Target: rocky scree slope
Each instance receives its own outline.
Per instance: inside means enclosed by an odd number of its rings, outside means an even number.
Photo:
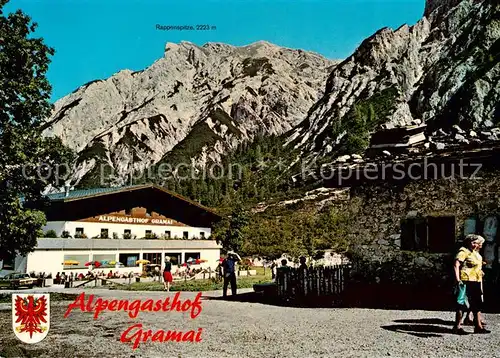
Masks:
[[[301,150],[304,157],[335,156],[362,152],[369,142],[369,133],[379,126],[386,127],[402,126],[426,122],[429,132],[440,128],[449,129],[454,125],[471,130],[488,130],[500,122],[500,5],[492,1],[463,0],[427,0],[424,17],[413,26],[404,25],[396,30],[384,28],[365,40],[351,56],[334,68],[327,80],[325,94],[313,107],[305,120],[287,134],[287,145]]]
[[[279,47],[266,42],[258,42],[242,48],[212,42],[200,47],[188,42],[179,44],[167,43],[164,57],[142,71],[123,70],[109,78],[88,83],[56,102],[52,116],[48,120],[44,135],[59,135],[64,143],[77,151],[79,157],[74,181],[80,180],[90,186],[100,185],[100,163],[109,165],[104,175],[113,177],[112,184],[122,184],[127,174],[163,162],[175,165],[181,162],[203,165],[210,161],[218,161],[222,155],[242,141],[250,140],[257,135],[280,135],[299,123],[312,105],[321,98],[327,76],[338,62],[329,60],[310,52]]]

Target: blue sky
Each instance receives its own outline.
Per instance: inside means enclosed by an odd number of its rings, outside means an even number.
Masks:
[[[52,100],[57,100],[86,82],[108,77],[122,69],[141,70],[163,56],[164,44],[168,42],[189,41],[199,45],[209,42],[222,42],[240,46],[264,39],[281,46],[313,51],[333,59],[345,58],[353,52],[363,39],[385,26],[396,28],[405,23],[412,25],[420,19],[424,10],[425,0],[236,0],[230,1],[196,0],[12,0],[5,7],[7,13],[19,8],[32,17],[39,26],[36,34],[44,38],[46,43],[56,50],[48,74],[53,90]],[[160,31],[155,29],[156,24],[167,25],[191,25],[204,24],[216,26],[216,30],[204,31]]]

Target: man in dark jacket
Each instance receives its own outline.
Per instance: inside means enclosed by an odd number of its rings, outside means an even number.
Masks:
[[[237,285],[236,280],[235,267],[237,262],[241,261],[241,257],[233,251],[229,251],[226,258],[223,262],[222,267],[223,265],[224,274],[223,293],[223,297],[227,297],[227,291],[229,283],[231,283],[231,287],[232,295],[236,295],[237,291]]]

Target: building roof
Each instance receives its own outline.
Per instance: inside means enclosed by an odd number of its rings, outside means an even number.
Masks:
[[[46,195],[50,201],[62,201],[66,202],[69,201],[85,199],[93,197],[106,195],[149,188],[153,188],[161,191],[205,210],[216,214],[213,210],[203,206],[200,204],[160,186],[152,184],[145,184],[143,185],[133,185],[120,187],[100,188],[73,190],[69,191],[67,197],[65,192],[48,194]]]
[[[73,221],[89,217],[107,214],[129,208],[142,206],[190,226],[208,227],[220,220],[221,216],[211,209],[160,186],[151,184],[108,188],[98,188],[79,190],[71,190],[67,192],[55,193],[45,195],[50,204],[44,210],[48,221]]]
[[[106,188],[94,188],[90,189],[70,190],[67,197],[65,192],[47,194],[46,196],[52,201],[58,201],[63,200],[61,201],[76,199],[80,199],[91,196],[102,194],[107,194],[119,191],[125,188],[139,187],[137,185],[135,186],[122,187]]]

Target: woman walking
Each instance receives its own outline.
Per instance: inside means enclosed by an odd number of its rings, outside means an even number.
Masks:
[[[456,256],[454,267],[456,283],[459,290],[465,288],[466,295],[470,309],[473,313],[475,326],[474,333],[490,333],[490,331],[485,329],[482,324],[480,312],[482,307],[482,278],[483,274],[482,269],[482,258],[477,249],[484,243],[484,238],[478,235],[472,234],[468,234],[464,240],[463,245]],[[467,308],[460,304],[457,309],[454,331],[457,334],[467,334],[461,327],[463,312],[467,312]]]
[[[472,326],[474,326],[474,322],[473,313],[470,308],[469,308],[467,313],[466,313],[464,321],[463,320],[463,325]],[[482,248],[482,242],[478,242],[478,244],[475,250],[476,252],[480,253],[480,252]],[[483,279],[481,282],[481,291],[484,295],[483,283]],[[486,324],[483,319],[483,321],[481,323],[484,327]],[[482,273],[482,277],[484,277],[484,270]],[[487,264],[483,260],[483,265]],[[479,257],[481,257],[480,254]]]
[[[172,274],[171,273],[172,265],[170,261],[170,257],[166,256],[165,259],[165,265],[163,273],[164,283],[164,290],[168,292],[170,290],[170,286],[173,280]]]

